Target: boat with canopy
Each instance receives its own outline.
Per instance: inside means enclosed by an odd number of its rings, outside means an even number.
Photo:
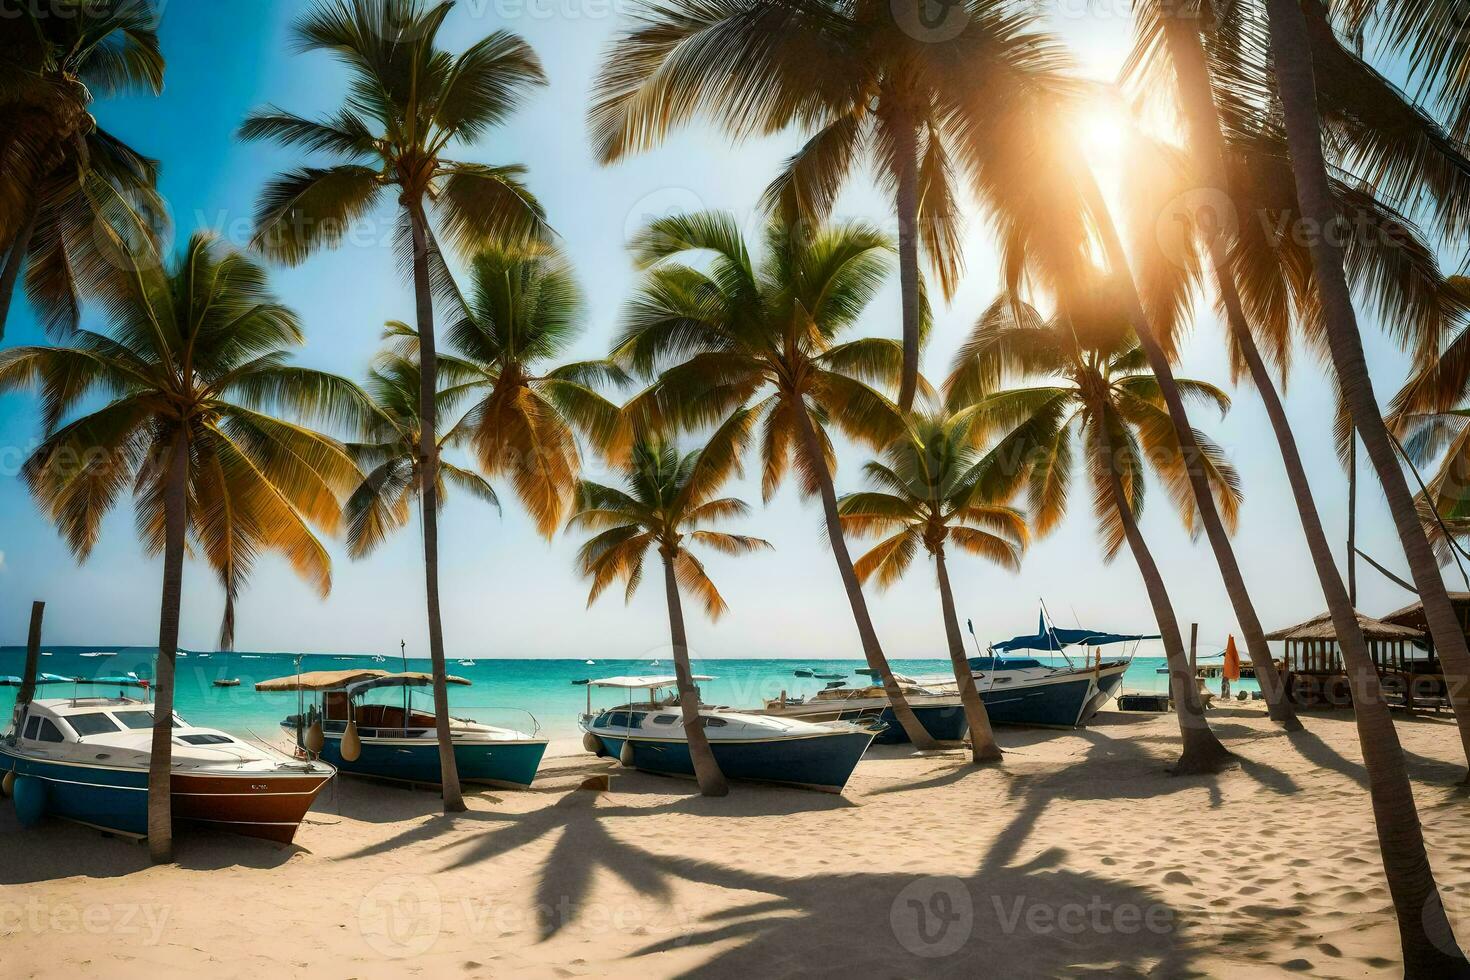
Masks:
[[[839,721],[816,723],[735,711],[701,704],[699,713],[715,758],[726,778],[779,784],[840,794],[856,766],[882,726],[870,720],[859,724]],[[695,775],[677,697],[675,676],[621,676],[572,682],[588,688],[587,711],[578,719],[584,732],[584,748],[599,756],[613,756],[627,767],[664,775],[689,776]],[[592,688],[618,690],[631,700],[620,705],[593,711]],[[707,676],[694,676],[696,682],[714,680]]]
[[[989,654],[969,658],[968,665],[992,724],[1071,729],[1085,726],[1120,689],[1132,656],[1103,661],[1100,647],[1141,642],[1158,636],[1056,627],[1049,623],[1043,609],[1036,634],[1024,634],[989,646]],[[888,725],[879,743],[900,743],[909,740],[893,714],[880,684],[855,688],[832,687],[805,698],[782,697],[765,702],[764,713],[776,716],[826,720],[854,720],[875,716]],[[962,741],[968,728],[954,675],[911,676],[895,672],[894,676],[923,727],[939,742]],[[1066,666],[1030,657],[1002,656],[1026,651],[1061,656]],[[1081,646],[1089,653],[1079,665],[1066,651]],[[874,672],[865,668],[856,673],[872,677]]]
[[[31,690],[73,687],[70,697],[18,700],[11,730],[0,742],[0,764],[5,792],[12,797],[22,826],[32,826],[47,816],[64,818],[114,834],[142,838],[148,830],[148,777],[152,751],[153,707],[148,698],[150,684],[134,675],[87,678],[40,674]],[[171,804],[173,819],[289,844],[314,800],[336,771],[326,763],[293,759],[266,746],[250,744],[218,730],[193,726],[174,714],[171,753]],[[0,686],[18,686],[26,697],[27,686],[21,678],[0,676]],[[118,689],[115,695],[95,691],[110,686]]]
[[[280,722],[302,752],[310,756],[319,756],[346,773],[423,785],[438,785],[442,782],[436,717],[430,696],[424,692],[434,682],[431,674],[414,672],[392,673],[377,669],[302,672],[256,684],[257,692],[296,692],[299,697],[297,713]],[[469,717],[451,717],[449,726],[460,782],[515,788],[530,787],[548,744],[533,716],[518,709],[478,708],[477,713],[517,711],[524,716],[530,732],[488,724]],[[451,686],[471,686],[470,680],[452,675],[445,678]]]

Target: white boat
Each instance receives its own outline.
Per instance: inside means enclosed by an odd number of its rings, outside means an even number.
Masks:
[[[701,705],[700,714],[714,756],[726,778],[781,784],[839,794],[881,727],[874,723],[829,722],[815,723]],[[573,682],[588,687],[588,711],[578,719],[584,733],[584,747],[598,756],[615,756],[625,766],[659,774],[692,776],[694,772],[682,715],[675,696],[659,694],[677,686],[674,676],[620,677]],[[647,699],[593,712],[591,705],[593,687],[647,693]],[[695,676],[694,681],[713,680],[705,676]]]
[[[90,659],[95,658],[101,658],[112,657],[117,654],[114,652],[99,651],[97,652],[88,652],[80,654],[81,657]]]
[[[120,835],[146,837],[148,777],[152,743],[153,705],[127,695],[129,689],[148,691],[147,683],[131,677],[74,680],[47,675],[38,679],[38,687],[71,685],[120,688],[116,696],[80,696],[34,701],[17,705],[15,728],[0,741],[0,769],[10,774],[16,811],[23,826],[32,826],[50,814]],[[218,730],[193,727],[175,714],[171,752],[172,813],[175,820],[199,823],[239,834],[289,843],[318,792],[336,772],[328,764],[295,760],[271,749],[246,743]],[[20,678],[0,678],[0,686],[21,686]]]

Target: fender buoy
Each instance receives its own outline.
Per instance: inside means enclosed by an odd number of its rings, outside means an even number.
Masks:
[[[600,738],[590,732],[586,732],[583,737],[582,743],[585,750],[594,754],[600,758],[607,755],[606,750]]]
[[[47,787],[44,781],[28,775],[21,775],[13,780],[13,799],[17,817],[22,827],[29,828],[36,826],[45,817],[47,808]]]
[[[13,770],[5,773],[3,779],[0,779],[0,796],[7,797],[12,796],[15,779],[15,774]]]
[[[319,755],[324,747],[324,735],[321,721],[317,719],[307,730],[304,737],[306,751],[313,755]]]
[[[633,767],[635,759],[632,740],[625,740],[619,753],[619,763],[625,767]]]
[[[347,762],[355,762],[361,757],[361,742],[355,720],[351,720],[348,724],[340,746],[340,754],[342,759]]]

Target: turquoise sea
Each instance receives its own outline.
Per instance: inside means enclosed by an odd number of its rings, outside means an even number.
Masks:
[[[672,675],[672,663],[640,660],[498,659],[450,660],[449,671],[473,682],[471,687],[451,687],[451,703],[457,712],[488,723],[527,729],[526,712],[532,714],[543,732],[554,738],[576,735],[576,717],[586,707],[588,687],[573,685],[574,680],[621,675]],[[295,673],[299,670],[406,669],[399,657],[264,653],[202,653],[189,651],[178,660],[175,709],[189,722],[245,736],[274,737],[280,720],[296,710],[297,694],[256,693],[255,682]],[[847,675],[853,684],[864,680],[853,672],[864,665],[859,659],[796,660],[751,658],[695,661],[695,672],[716,678],[700,685],[708,702],[735,707],[753,707],[783,692],[803,696],[823,688],[825,681],[794,676],[796,668]],[[141,678],[152,677],[154,650],[140,647],[45,647],[40,671],[67,677],[106,677],[135,673]],[[1126,676],[1124,691],[1166,691],[1167,675],[1158,673],[1163,657],[1136,656]],[[893,660],[894,671],[911,675],[950,674],[949,660]],[[0,646],[0,676],[22,673],[24,649]],[[0,688],[0,724],[8,724],[15,688]],[[614,691],[592,691],[593,705],[613,703]],[[407,658],[406,670],[428,671],[427,660]],[[48,689],[51,696],[68,696],[74,688],[61,683]],[[217,688],[214,680],[239,679],[239,687]],[[1254,689],[1254,682],[1244,681],[1236,689]],[[84,657],[84,653],[112,653],[105,657]]]

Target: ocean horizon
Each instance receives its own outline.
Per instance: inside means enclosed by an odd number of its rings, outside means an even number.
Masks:
[[[541,658],[484,656],[448,658],[449,672],[472,682],[470,686],[451,685],[450,704],[456,715],[523,730],[535,727],[553,739],[577,735],[577,716],[587,708],[589,688],[573,681],[618,675],[673,675],[673,664],[666,658]],[[297,710],[298,696],[293,693],[264,693],[253,690],[256,683],[302,671],[366,669],[429,671],[428,658],[354,654],[278,653],[182,651],[176,669],[175,710],[189,722],[248,738],[275,739],[280,721]],[[705,702],[735,708],[755,708],[783,693],[798,697],[820,691],[829,681],[794,675],[797,668],[842,675],[854,686],[866,681],[855,671],[865,663],[861,658],[723,657],[694,659],[694,672],[715,678],[700,684]],[[134,675],[144,680],[153,677],[153,647],[101,646],[44,646],[39,671],[70,678],[95,678]],[[1135,656],[1125,676],[1124,691],[1166,692],[1168,676],[1157,671],[1165,662],[1163,656]],[[952,674],[947,658],[892,658],[893,670],[913,676]],[[0,646],[0,676],[20,676],[24,667],[24,647]],[[16,689],[0,687],[0,711],[8,720]],[[591,690],[592,705],[612,704],[617,692]],[[68,696],[72,688],[58,683],[49,696]],[[239,680],[238,687],[215,687],[215,680]],[[1241,681],[1234,689],[1255,690],[1254,681]],[[415,697],[429,696],[427,688]]]

